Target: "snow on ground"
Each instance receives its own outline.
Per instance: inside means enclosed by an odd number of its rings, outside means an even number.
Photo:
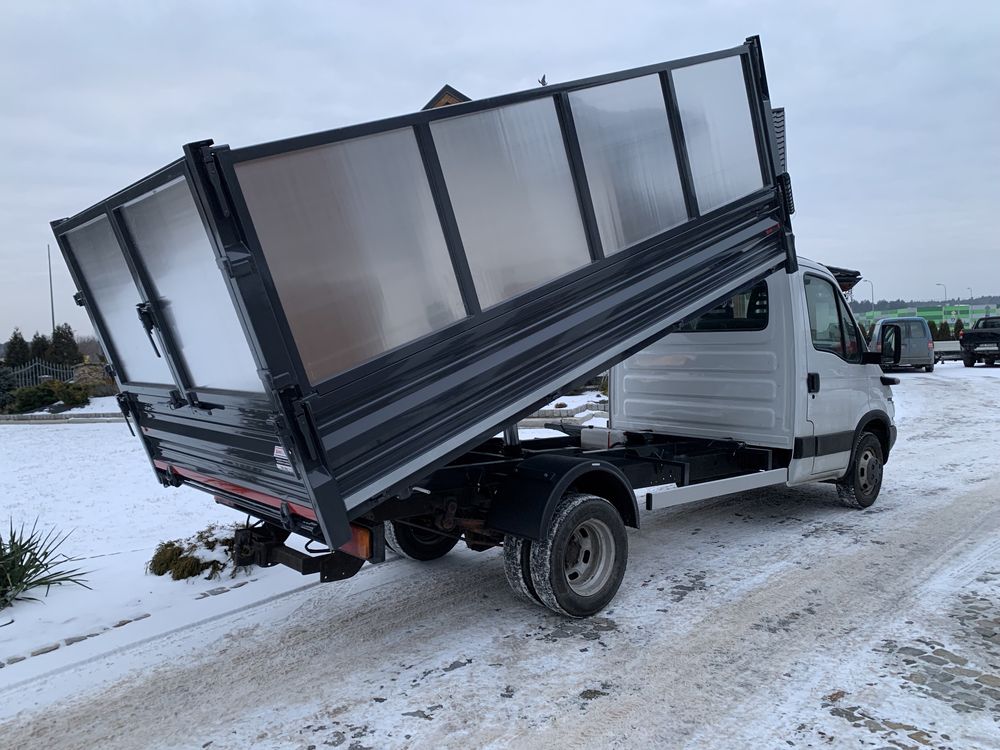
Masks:
[[[87,405],[66,410],[62,413],[76,416],[90,414],[112,414],[119,415],[121,411],[115,396],[107,396],[105,397],[92,397]]]
[[[900,432],[879,502],[866,512],[841,508],[830,485],[761,491],[643,515],[643,529],[630,533],[630,566],[618,598],[597,618],[574,622],[517,601],[506,588],[499,554],[459,550],[432,564],[394,559],[342,583],[318,585],[280,568],[253,572],[254,582],[212,597],[195,598],[218,584],[165,582],[135,571],[157,542],[234,516],[199,492],[158,488],[138,444],[120,424],[0,427],[0,513],[77,527],[71,551],[78,555],[136,549],[102,558],[123,582],[107,591],[54,590],[46,602],[7,609],[16,624],[0,628],[0,659],[8,654],[3,641],[44,645],[62,621],[147,612],[150,617],[0,669],[0,747],[206,747],[216,748],[403,747],[916,747],[997,748],[1000,724],[1000,370],[944,364],[930,374],[903,372],[895,390]],[[45,638],[6,634],[24,619],[45,631]]]
[[[55,413],[70,416],[82,416],[98,414],[102,415],[107,414],[120,415],[121,411],[115,396],[108,396],[104,397],[91,397],[88,404],[67,409],[61,400],[52,405],[36,410],[33,414],[42,414]]]
[[[560,396],[542,408],[544,410],[568,408],[574,409],[579,407],[584,406],[588,403],[598,403],[607,401],[607,396],[597,391],[587,391],[578,395]]]

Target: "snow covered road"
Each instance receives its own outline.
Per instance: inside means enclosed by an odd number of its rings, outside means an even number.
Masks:
[[[841,508],[831,486],[765,491],[644,515],[642,530],[630,534],[630,565],[620,594],[605,613],[588,621],[570,621],[516,601],[506,588],[499,554],[456,552],[432,564],[393,560],[339,584],[313,585],[287,571],[263,570],[253,583],[222,596],[194,599],[210,582],[188,585],[136,576],[144,619],[101,637],[0,669],[0,747],[88,748],[559,747],[912,747],[997,748],[1000,736],[1000,370],[943,365],[930,374],[902,373],[896,396],[900,434],[878,504],[864,512]],[[57,502],[66,476],[59,470],[40,480],[21,465],[44,444],[47,451],[84,433],[108,467],[143,467],[144,455],[120,424],[0,428],[0,518],[7,516],[10,488],[17,517]],[[200,494],[160,490],[140,468],[126,468],[106,494],[108,509],[132,519],[139,559],[152,539],[193,532],[206,520],[231,517]],[[100,549],[101,517],[84,511],[59,523],[76,526]],[[143,509],[167,498],[178,510],[160,534]],[[43,608],[65,615],[60,599],[72,592],[55,591]],[[75,609],[96,606],[83,590],[72,593]],[[67,463],[84,461],[87,451],[62,450]]]

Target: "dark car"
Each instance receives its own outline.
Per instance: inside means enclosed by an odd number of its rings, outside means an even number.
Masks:
[[[973,367],[978,361],[982,361],[988,367],[993,367],[1000,355],[1000,317],[988,317],[978,319],[971,328],[963,330],[960,335],[963,362],[966,367]]]

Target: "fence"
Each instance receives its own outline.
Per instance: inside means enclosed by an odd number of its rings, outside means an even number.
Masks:
[[[13,369],[13,376],[17,387],[24,387],[37,385],[45,380],[69,381],[73,379],[73,365],[53,363],[36,358],[31,360],[24,366]]]

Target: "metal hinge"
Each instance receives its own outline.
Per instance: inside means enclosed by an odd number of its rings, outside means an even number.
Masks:
[[[217,263],[221,270],[229,277],[234,279],[250,275],[254,270],[254,265],[252,257],[248,252],[233,251],[231,250],[225,255],[217,258]]]
[[[307,455],[314,461],[319,461],[322,453],[316,439],[314,428],[310,416],[303,411],[296,413],[296,423]]]
[[[108,363],[104,365],[104,371],[109,378],[116,379],[117,377],[117,372],[115,368],[112,364]]]
[[[231,217],[231,211],[224,191],[220,174],[210,146],[202,148],[202,157],[207,176],[224,217]]]
[[[86,306],[86,300],[84,295],[82,291],[77,291],[73,296],[74,301],[78,306],[82,307]]]

